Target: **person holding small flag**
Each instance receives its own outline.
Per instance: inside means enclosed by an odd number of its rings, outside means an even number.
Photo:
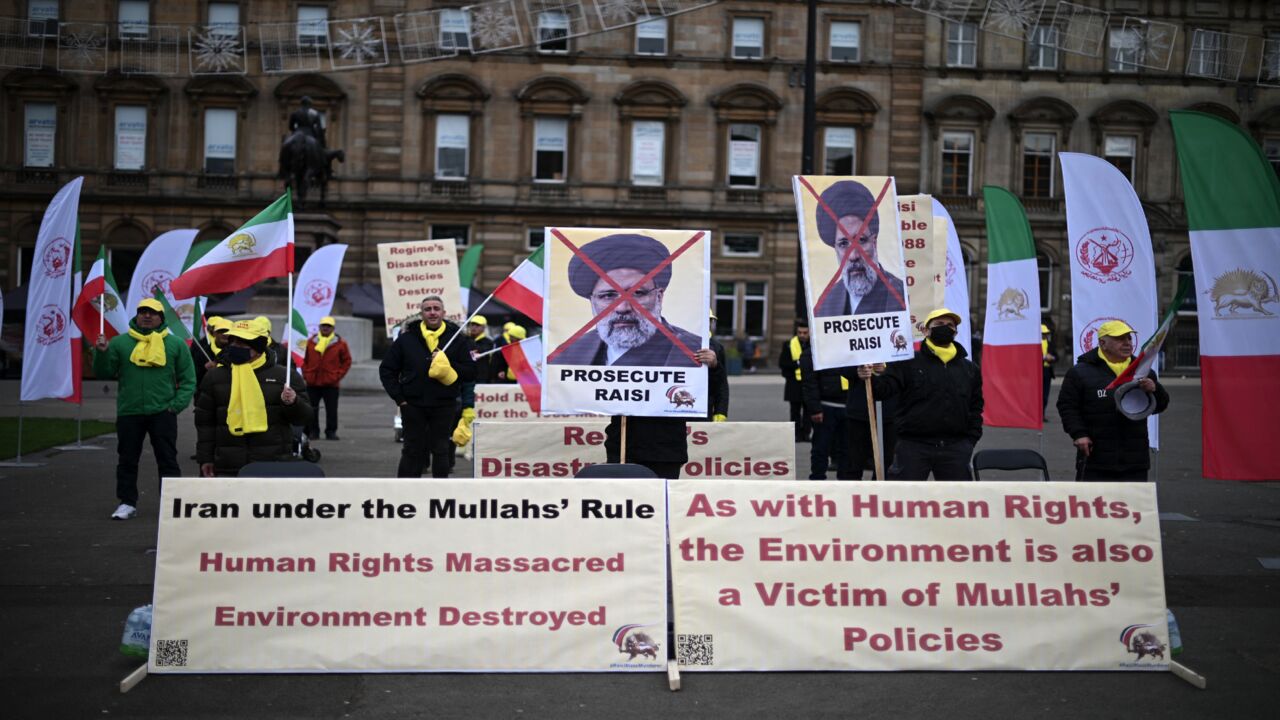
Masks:
[[[1134,362],[1134,330],[1122,320],[1111,320],[1101,325],[1097,332],[1098,346],[1081,355],[1064,378],[1057,405],[1065,432],[1071,437],[1076,448],[1076,481],[1146,481],[1150,465],[1148,429],[1146,419],[1130,419],[1117,407],[1111,386]],[[1153,371],[1149,371],[1137,380],[1137,388],[1154,398],[1154,413],[1162,413],[1169,405],[1169,396]]]
[[[231,321],[219,316],[214,316],[205,321],[208,337],[192,341],[191,352],[196,374],[196,383],[198,387],[207,371],[217,366],[220,353],[228,344],[227,331],[234,325]]]
[[[348,345],[335,331],[335,319],[329,315],[320,319],[317,334],[308,339],[302,368],[310,401],[314,412],[306,431],[312,440],[319,436],[319,407],[322,402],[326,408],[325,439],[337,440],[339,393],[340,382],[351,369],[352,360]]]
[[[194,419],[197,432],[197,457],[202,477],[235,476],[241,468],[252,462],[290,460],[293,448],[293,426],[311,422],[312,411],[305,393],[306,385],[295,369],[289,378],[276,356],[268,352],[269,335],[266,324],[256,319],[237,321],[227,333],[228,344],[219,355],[220,364],[207,373],[200,386],[195,405]]]
[[[492,372],[493,357],[486,354],[495,347],[494,341],[487,336],[487,330],[488,320],[482,315],[476,315],[469,320],[467,327],[467,334],[472,340],[475,350],[475,359],[477,366],[476,383],[488,383],[492,381]]]
[[[118,506],[110,518],[125,521],[135,516],[139,497],[138,468],[144,439],[149,435],[161,480],[182,475],[177,458],[177,415],[189,405],[196,388],[194,363],[185,344],[163,327],[165,315],[163,305],[153,297],[140,301],[127,333],[118,335],[108,341],[106,335],[99,335],[94,347],[93,366],[98,379],[118,378],[117,415],[118,458],[116,473]]]
[[[499,353],[493,359],[491,365],[492,381],[496,383],[515,383],[517,379],[515,370],[510,367],[505,358],[505,353]],[[498,339],[494,341],[494,348],[500,348],[520,342],[527,338],[527,330],[522,326],[514,322],[506,322],[503,327],[503,332]]]

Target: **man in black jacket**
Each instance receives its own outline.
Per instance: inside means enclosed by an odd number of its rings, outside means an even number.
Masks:
[[[1066,432],[1070,435],[1077,450],[1076,465],[1076,480],[1109,481],[1146,481],[1150,464],[1149,443],[1146,420],[1130,420],[1116,408],[1113,392],[1106,389],[1133,361],[1133,330],[1123,321],[1113,320],[1103,324],[1097,332],[1098,347],[1078,357],[1077,364],[1066,373],[1057,405]],[[1168,406],[1170,396],[1151,371],[1147,376],[1138,380],[1140,389],[1155,396],[1155,413],[1163,412]]]
[[[444,320],[445,310],[442,298],[433,295],[425,297],[420,306],[420,320],[409,323],[388,350],[379,368],[380,379],[386,392],[400,408],[404,441],[396,477],[420,477],[430,453],[432,476],[438,478],[448,477],[450,469],[451,434],[455,426],[457,402],[462,384],[475,381],[476,366],[472,357],[473,343],[464,334],[453,340],[461,331],[457,325]]]
[[[891,364],[884,373],[878,372],[879,366],[863,365],[857,370],[860,378],[871,378],[874,399],[899,398],[895,418],[897,441],[892,463],[886,474],[889,480],[926,480],[931,472],[935,480],[971,480],[970,460],[974,447],[982,434],[983,395],[980,370],[967,356],[965,349],[954,341],[961,317],[944,307],[928,314],[925,324],[927,336],[913,359]]]
[[[849,385],[839,369],[814,371],[810,349],[806,346],[800,358],[800,365],[805,413],[813,422],[809,480],[825,480],[830,456],[834,456],[837,467],[837,478],[843,480],[853,478],[847,450],[845,416]]]
[[[707,419],[716,422],[727,421],[730,393],[727,374],[725,348],[714,337],[717,318],[713,310],[710,314],[709,348],[696,351],[699,362],[708,367],[708,392]]]
[[[809,441],[812,428],[808,414],[805,412],[803,392],[801,387],[802,373],[799,362],[802,354],[807,350],[809,343],[809,327],[806,319],[796,319],[795,335],[781,349],[778,362],[781,373],[785,381],[784,390],[784,400],[790,404],[790,420],[794,423],[795,439],[797,443]]]

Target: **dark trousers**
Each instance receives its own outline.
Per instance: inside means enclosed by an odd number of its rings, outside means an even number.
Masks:
[[[181,473],[177,458],[176,442],[177,436],[177,414],[166,411],[148,415],[126,415],[117,417],[118,454],[117,475],[117,497],[123,503],[136,507],[139,495],[138,486],[138,471],[144,438],[149,435],[161,480],[165,477],[179,477]]]
[[[823,404],[822,409],[823,419],[821,423],[814,422],[810,459],[810,480],[825,480],[829,464],[829,456],[835,458],[837,469],[837,478],[842,479],[850,479],[852,474],[847,447],[847,433],[845,423],[846,409],[842,406],[832,406]]]
[[[809,440],[812,430],[812,424],[810,418],[804,411],[803,401],[790,401],[790,418],[794,425],[796,442],[801,442]]]
[[[970,459],[975,445],[967,439],[947,441],[927,441],[898,437],[892,464],[886,472],[887,480],[927,480],[931,472],[935,480],[946,481],[960,480],[971,481]]]
[[[1052,381],[1053,377],[1054,377],[1052,368],[1043,368],[1043,390],[1042,394],[1043,406],[1042,411],[1047,414],[1047,407],[1049,399]]]
[[[845,417],[848,434],[849,459],[852,479],[861,480],[865,470],[870,470],[872,479],[874,479],[874,453],[870,423],[864,420]],[[896,441],[896,431],[886,417],[882,427],[883,435],[882,461],[887,469],[893,458]]]
[[[1095,468],[1089,466],[1085,457],[1078,453],[1076,464],[1076,481],[1090,481],[1111,482],[1126,481],[1147,482],[1149,469],[1145,468],[1126,470],[1114,470]]]
[[[450,438],[454,425],[455,408],[453,404],[429,407],[406,404],[401,409],[403,432],[402,453],[396,477],[421,477],[429,455],[432,476],[436,478],[448,477],[450,468],[449,455]]]
[[[325,408],[325,436],[337,435],[338,421],[339,386],[308,386],[307,390],[312,408],[312,413],[306,429],[309,436],[316,437],[319,433],[319,408],[322,401]]]

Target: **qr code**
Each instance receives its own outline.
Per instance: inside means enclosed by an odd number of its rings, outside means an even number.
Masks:
[[[679,634],[676,638],[678,653],[678,664],[682,666],[710,666],[714,664],[714,653],[713,634]]]
[[[157,640],[155,666],[182,667],[187,666],[188,646],[188,639],[180,640]]]

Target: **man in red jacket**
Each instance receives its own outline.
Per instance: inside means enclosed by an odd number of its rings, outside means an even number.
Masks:
[[[325,439],[337,441],[339,384],[350,369],[352,361],[347,343],[334,332],[335,322],[334,317],[323,317],[319,324],[319,332],[308,340],[304,359],[303,374],[313,412],[307,430],[310,439],[317,439],[319,434],[319,406],[322,401],[325,408]]]

